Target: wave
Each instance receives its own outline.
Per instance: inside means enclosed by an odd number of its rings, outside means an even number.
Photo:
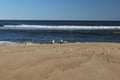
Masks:
[[[70,25],[66,26],[67,25],[63,26],[55,26],[41,25],[27,25],[23,24],[21,25],[4,25],[0,27],[0,30],[4,30],[8,29],[6,30],[11,29],[15,29],[16,31],[16,29],[20,30],[18,29],[23,30],[112,30],[112,29],[116,30],[120,29],[120,26],[68,26]]]
[[[34,45],[36,43],[28,42],[22,42],[24,43],[17,42],[5,41],[0,41],[0,46],[4,45],[2,46],[7,45],[21,45],[19,44],[28,45]]]
[[[17,42],[13,42],[7,41],[0,41],[0,45],[10,45],[19,44]]]

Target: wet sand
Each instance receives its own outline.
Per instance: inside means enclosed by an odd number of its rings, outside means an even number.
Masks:
[[[0,46],[0,80],[120,80],[120,44],[118,43],[66,43],[64,44],[50,44],[30,45],[24,45]]]

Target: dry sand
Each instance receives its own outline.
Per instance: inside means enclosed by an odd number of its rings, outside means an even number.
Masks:
[[[51,44],[31,45],[23,45],[5,46],[0,46],[0,80],[120,80],[120,44],[118,43],[70,43],[66,44]]]

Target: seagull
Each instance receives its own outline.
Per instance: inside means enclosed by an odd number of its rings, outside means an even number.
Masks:
[[[61,40],[60,43],[63,43],[65,41]]]
[[[54,42],[56,41],[52,40],[52,44],[56,43]]]

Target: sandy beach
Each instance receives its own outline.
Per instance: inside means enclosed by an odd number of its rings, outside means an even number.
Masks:
[[[5,46],[0,46],[0,80],[120,80],[120,44],[118,43],[67,43],[63,44],[50,44],[30,45],[15,45],[9,46],[11,45]]]

